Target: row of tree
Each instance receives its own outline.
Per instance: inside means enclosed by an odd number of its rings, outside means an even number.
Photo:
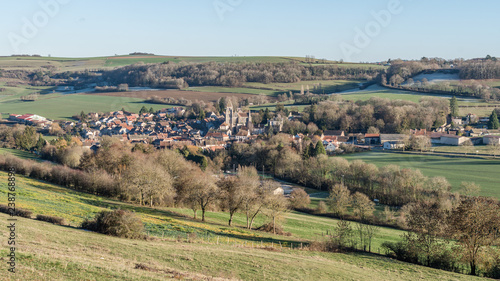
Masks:
[[[479,197],[468,197],[461,200],[450,210],[442,209],[438,202],[422,201],[409,205],[406,217],[409,232],[403,235],[403,240],[397,243],[385,242],[383,245],[390,254],[401,260],[447,270],[460,272],[462,262],[468,264],[470,275],[477,275],[479,265],[483,276],[495,278],[500,278],[500,254],[497,248],[500,241],[500,205],[496,200]]]
[[[271,82],[287,83],[298,82],[304,80],[345,79],[374,79],[379,73],[381,69],[369,67],[364,68],[360,67],[349,67],[333,65],[323,65],[309,66],[296,63],[250,63],[246,62],[234,63],[225,63],[207,62],[209,63],[193,64],[180,63],[178,64],[169,63],[155,64],[136,64],[104,72],[102,76],[102,80],[114,85],[122,83],[126,83],[132,86],[143,86],[164,87],[165,83],[174,81],[177,88],[185,86],[185,82],[191,86],[240,86],[246,82],[273,83]]]

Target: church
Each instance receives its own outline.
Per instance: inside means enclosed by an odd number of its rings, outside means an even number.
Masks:
[[[231,101],[229,101],[226,107],[225,118],[225,122],[221,124],[219,129],[222,131],[227,131],[229,136],[235,134],[241,130],[239,129],[243,129],[247,131],[253,126],[252,123],[250,110],[249,112],[243,112],[240,108],[234,109]]]

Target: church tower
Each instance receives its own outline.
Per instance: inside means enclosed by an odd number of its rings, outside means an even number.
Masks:
[[[229,99],[228,102],[226,106],[225,122],[226,122],[231,130],[233,129],[234,125],[234,121],[235,119],[233,106],[231,101]]]

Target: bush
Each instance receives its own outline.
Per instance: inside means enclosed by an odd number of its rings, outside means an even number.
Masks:
[[[144,236],[142,232],[143,232],[144,226],[141,220],[133,213],[129,211],[123,210],[118,209],[113,211],[103,211],[96,214],[94,220],[87,220],[82,223],[81,228],[97,232],[108,235],[127,238],[141,238]]]
[[[270,222],[259,227],[257,230],[266,232],[273,233],[273,226],[272,222]],[[292,234],[289,232],[285,232],[281,226],[276,224],[275,229],[277,235],[291,236]]]
[[[15,209],[10,208],[6,205],[0,205],[0,212],[5,213],[11,215],[12,211],[14,211],[14,216],[17,216],[27,218],[31,218],[32,214],[32,212],[28,210],[19,208],[15,208]]]
[[[41,215],[37,215],[36,218],[38,220],[47,222],[52,223],[58,225],[66,225],[66,221],[62,218],[53,216]]]
[[[309,196],[305,191],[304,189],[300,188],[294,188],[290,195],[290,200],[292,207],[296,209],[301,208],[303,208],[308,207],[311,201]]]
[[[325,202],[322,199],[318,204],[317,208],[316,209],[316,213],[319,214],[324,214],[326,213],[328,209]]]
[[[382,246],[385,250],[386,248],[387,255],[391,255],[395,257],[396,259],[407,262],[417,264],[419,264],[418,254],[414,251],[410,249],[409,248],[407,244],[400,241],[395,243],[385,241],[387,242],[383,242]]]

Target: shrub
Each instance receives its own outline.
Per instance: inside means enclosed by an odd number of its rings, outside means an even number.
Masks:
[[[129,211],[123,210],[118,209],[113,211],[102,211],[96,214],[94,220],[87,220],[82,223],[81,228],[97,232],[108,235],[127,238],[139,238],[143,237],[143,233],[144,226],[141,220],[133,213]]]
[[[259,227],[257,230],[266,232],[273,233],[273,226],[272,222],[270,222]],[[291,233],[289,232],[285,232],[282,227],[283,226],[277,225],[275,227],[276,234],[281,235],[287,236],[291,236]]]
[[[15,208],[15,209],[10,208],[6,205],[0,205],[0,212],[5,213],[10,215],[12,212],[13,210],[14,212],[14,216],[17,216],[27,218],[31,218],[32,214],[32,212],[28,210],[19,208]]]
[[[411,263],[418,264],[419,259],[418,258],[418,254],[413,250],[407,244],[402,242],[403,241],[395,242],[396,243],[392,242],[385,241],[387,242],[383,242],[382,247],[386,250],[386,254],[394,256],[396,259],[407,262]]]
[[[58,225],[66,225],[64,218],[57,217],[53,216],[41,215],[40,214],[36,216],[37,221],[38,220],[43,221],[51,223]]]
[[[310,199],[309,195],[301,188],[294,188],[290,195],[290,200],[292,207],[297,209],[300,208],[304,208],[308,206],[309,206],[311,200]]]
[[[317,207],[316,209],[316,213],[318,214],[322,214],[326,213],[328,209],[325,202],[323,200],[319,202]]]

